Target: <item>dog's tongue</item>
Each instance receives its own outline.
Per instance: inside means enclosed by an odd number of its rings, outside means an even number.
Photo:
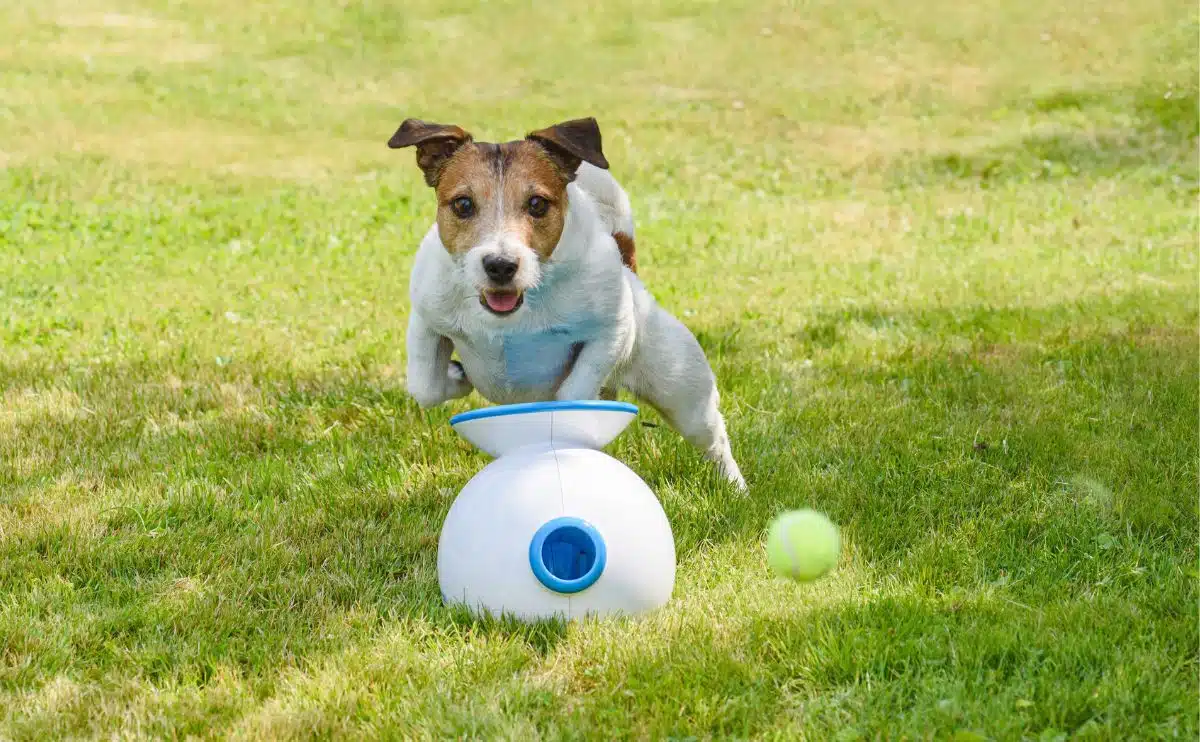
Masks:
[[[493,311],[500,312],[508,312],[513,310],[517,304],[519,299],[519,294],[515,293],[486,292],[485,299],[488,305]]]

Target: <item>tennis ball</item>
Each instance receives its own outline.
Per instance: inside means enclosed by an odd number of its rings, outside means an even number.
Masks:
[[[766,544],[768,564],[773,571],[782,576],[801,581],[810,581],[822,576],[835,566],[839,557],[840,541],[838,529],[824,514],[810,509],[802,509],[781,514],[770,525]]]

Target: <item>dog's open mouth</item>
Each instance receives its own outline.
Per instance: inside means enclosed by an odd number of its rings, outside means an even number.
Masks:
[[[494,290],[484,290],[480,296],[480,303],[495,315],[507,315],[516,311],[523,303],[523,292]]]

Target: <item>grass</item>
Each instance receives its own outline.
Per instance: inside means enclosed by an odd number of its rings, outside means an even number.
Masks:
[[[1198,567],[1197,10],[1190,2],[688,2],[451,6],[444,3],[20,0],[0,8],[7,43],[0,47],[0,739],[119,737],[609,739],[1195,739],[1198,733]],[[664,427],[631,430],[612,448],[658,492],[673,525],[681,569],[669,608],[644,619],[527,626],[474,620],[441,606],[435,578],[436,536],[454,493],[486,460],[448,429],[447,417],[480,399],[423,414],[405,395],[402,374],[408,266],[434,209],[410,155],[383,146],[404,116],[453,122],[491,140],[588,113],[600,118],[608,157],[636,203],[643,275],[661,301],[697,331],[719,375],[735,449],[752,487],[749,501],[736,500],[677,436]],[[772,515],[795,506],[819,507],[842,525],[846,553],[832,577],[805,587],[770,578],[761,539]]]

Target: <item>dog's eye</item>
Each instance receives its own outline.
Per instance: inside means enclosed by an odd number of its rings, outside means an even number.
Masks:
[[[465,219],[474,215],[475,211],[475,206],[472,199],[466,196],[462,196],[451,200],[450,205],[451,209],[458,218]]]
[[[527,205],[527,210],[530,215],[536,218],[543,217],[548,211],[550,204],[548,200],[540,196],[535,195],[529,198]]]

